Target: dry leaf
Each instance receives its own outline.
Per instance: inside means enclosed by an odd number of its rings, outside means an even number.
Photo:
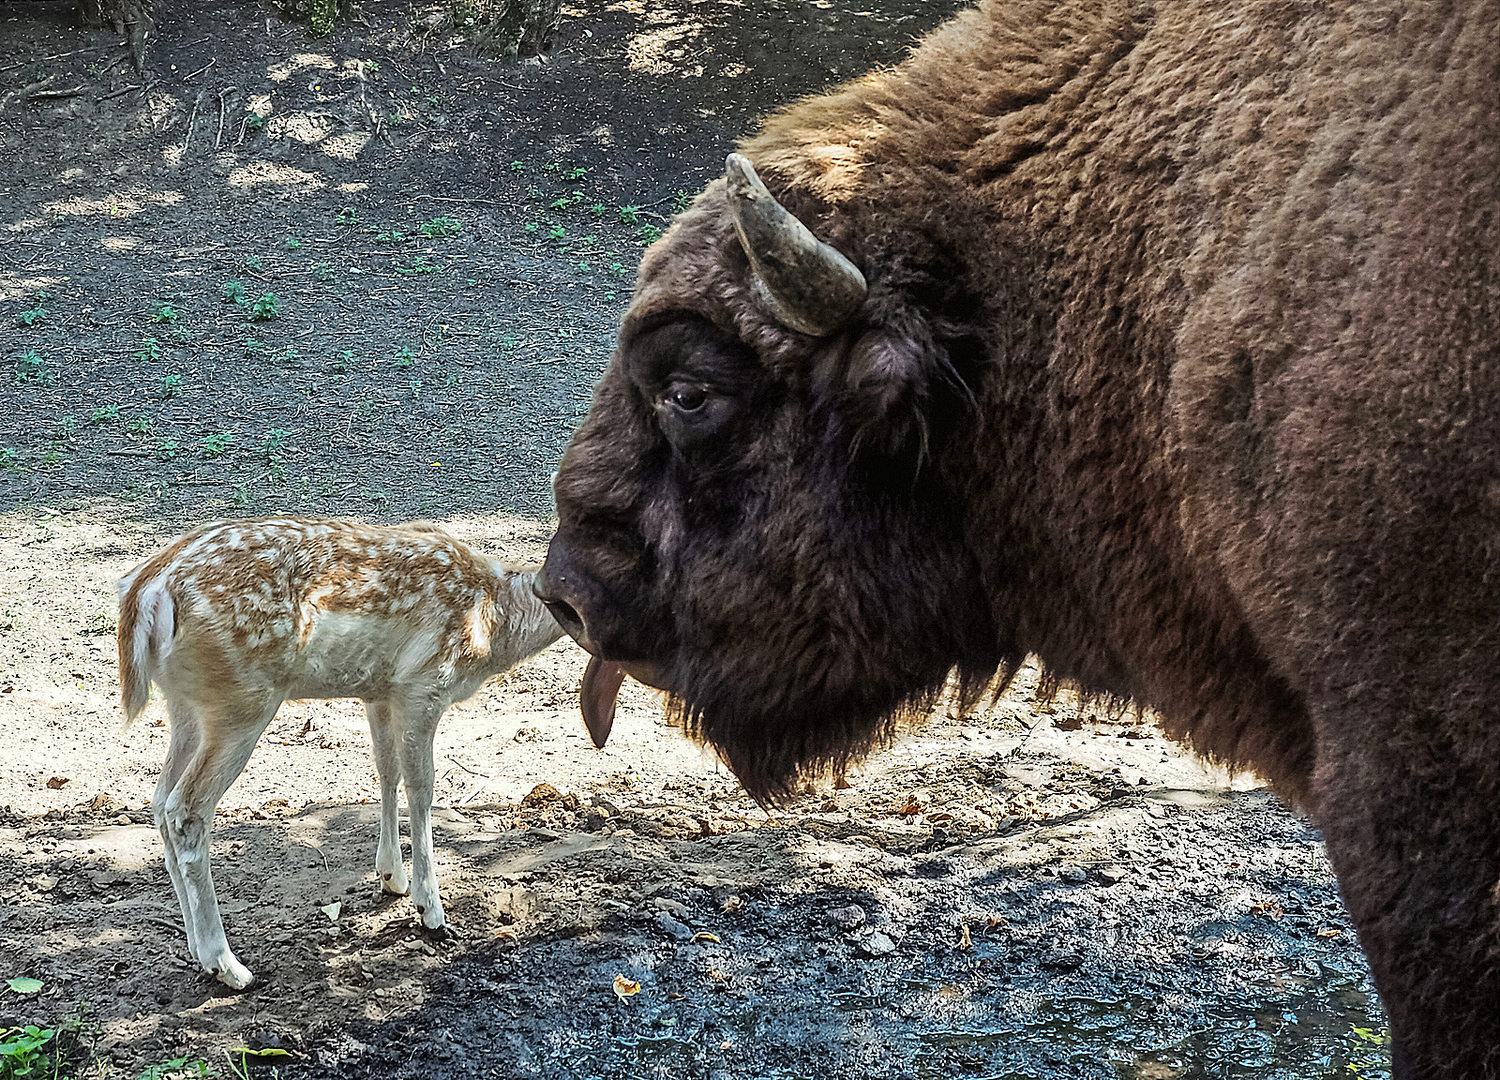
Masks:
[[[320,908],[320,910],[329,917],[330,921],[337,921],[341,913],[341,902],[336,901]]]
[[[720,939],[715,935],[709,932],[698,932],[690,939],[694,942],[702,942],[720,943]]]
[[[57,776],[53,776],[46,781],[46,786],[50,789],[59,789],[70,782],[70,778],[61,777]]]
[[[743,899],[737,896],[730,896],[723,902],[722,909],[725,912],[731,912],[738,911],[744,908],[744,903]]]
[[[513,930],[507,929],[502,929],[496,932],[495,936],[498,940],[515,941],[519,940],[517,933]]]
[[[958,950],[966,950],[972,947],[972,940],[969,928],[966,923],[960,923],[961,935],[961,939],[957,946]]]
[[[1341,932],[1339,929],[1331,928],[1324,928],[1317,931],[1318,937],[1330,938],[1339,936]]]
[[[623,975],[617,974],[613,980],[613,989],[616,995],[622,1000],[628,997],[639,993],[642,987],[640,982],[628,979]]]
[[[897,812],[898,815],[905,816],[914,816],[922,813],[924,808],[918,803],[915,795],[908,795],[906,802]]]

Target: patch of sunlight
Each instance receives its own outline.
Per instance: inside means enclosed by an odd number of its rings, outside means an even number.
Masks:
[[[720,73],[723,77],[733,78],[737,78],[748,73],[749,69],[745,64],[734,62],[725,66]]]
[[[321,144],[322,151],[330,157],[346,161],[353,161],[369,144],[373,136],[367,132],[348,132],[327,137]]]
[[[128,218],[139,213],[148,206],[173,206],[183,202],[183,195],[177,191],[152,192],[144,190],[136,190],[115,193],[96,198],[90,198],[81,196],[53,201],[42,205],[42,210],[48,214],[70,217],[102,216],[113,218]]]
[[[342,193],[360,193],[369,190],[369,183],[360,181],[353,181],[344,183],[337,186],[336,190]]]
[[[338,67],[331,58],[325,54],[301,53],[271,65],[267,68],[267,77],[274,82],[286,82],[300,70],[334,71]]]
[[[330,132],[339,126],[337,122],[331,115],[324,113],[315,114],[301,112],[284,116],[280,133],[307,145],[318,143],[328,138]]]
[[[683,22],[646,31],[633,37],[626,46],[629,69],[655,75],[673,74],[679,67],[674,62],[686,55],[687,50],[681,43],[685,39],[698,36],[703,28],[703,24]],[[700,66],[697,73],[703,72]]]
[[[243,187],[263,185],[278,185],[294,186],[304,190],[310,188],[321,189],[327,186],[326,180],[315,173],[262,161],[249,163],[232,171],[228,178],[229,185]]]
[[[5,224],[5,231],[12,232],[23,232],[41,228],[46,223],[40,218],[24,218],[17,221]]]
[[[125,252],[134,250],[140,247],[140,241],[138,237],[132,236],[122,236],[117,235],[101,237],[100,243],[107,250],[117,252]]]

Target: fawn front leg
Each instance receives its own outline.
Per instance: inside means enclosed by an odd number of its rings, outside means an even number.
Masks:
[[[398,709],[395,726],[400,732],[397,750],[405,785],[412,847],[412,900],[426,927],[437,930],[446,924],[436,878],[431,829],[431,808],[434,786],[434,768],[433,749],[436,727],[444,706],[434,701],[419,699],[402,702]]]
[[[409,883],[403,863],[399,832],[399,808],[396,788],[402,776],[396,745],[397,736],[391,703],[387,701],[366,702],[366,712],[371,732],[374,760],[380,786],[380,828],[376,859],[376,869],[385,892],[404,896],[409,890]]]

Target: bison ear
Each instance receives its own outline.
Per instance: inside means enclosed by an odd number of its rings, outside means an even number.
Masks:
[[[936,414],[956,397],[968,399],[968,391],[954,366],[948,345],[936,338],[928,321],[917,317],[909,317],[867,330],[852,345],[844,360],[840,395],[843,415],[852,428],[857,445],[889,457],[923,457],[930,450]]]

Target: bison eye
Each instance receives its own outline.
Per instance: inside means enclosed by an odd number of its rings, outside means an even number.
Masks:
[[[706,390],[700,386],[678,386],[673,388],[668,392],[667,397],[671,404],[684,413],[694,413],[702,409],[708,398]]]

